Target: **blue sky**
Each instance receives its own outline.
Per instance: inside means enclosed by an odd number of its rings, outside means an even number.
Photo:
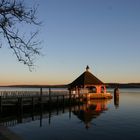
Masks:
[[[36,62],[36,66],[34,72],[30,72],[27,67],[17,62],[17,61],[13,54],[9,49],[5,48],[0,49],[0,62],[1,66],[0,75],[1,76],[0,81],[1,84],[66,84],[71,82],[83,72],[84,72],[86,65],[90,65],[90,71],[96,76],[104,82],[140,82],[140,58],[139,54],[140,50],[140,0],[43,0],[29,1],[25,0],[26,4],[30,7],[34,2],[39,3],[38,12],[38,17],[43,23],[40,29],[40,33],[38,38],[43,41],[41,46],[43,47],[42,52],[43,56],[37,58]],[[28,30],[28,26],[23,28],[24,32]]]

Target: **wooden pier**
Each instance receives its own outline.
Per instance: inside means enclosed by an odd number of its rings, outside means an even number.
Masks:
[[[38,90],[36,91],[0,91],[0,114],[1,116],[3,112],[11,112],[16,110],[22,112],[26,109],[27,110],[33,110],[37,108],[56,108],[56,107],[68,105],[82,103],[85,101],[87,101],[93,99],[108,99],[112,98],[112,95],[110,94],[100,93],[102,94],[96,93],[91,93],[79,94],[81,93],[72,94],[72,91],[70,90],[53,90],[50,88],[47,89],[49,90],[45,90],[42,88],[38,88]]]
[[[49,125],[51,122],[51,117],[54,115],[59,115],[60,113],[69,112],[69,117],[71,117],[71,111],[83,104],[83,101],[84,99],[82,95],[71,94],[71,92],[67,91],[54,91],[50,89],[47,91],[43,91],[41,87],[39,91],[4,91],[0,92],[0,125],[5,126],[12,126],[17,124],[18,123],[23,123],[27,121],[41,120],[40,121],[40,127],[42,124],[42,118],[48,118]],[[25,116],[27,115],[28,117]]]
[[[0,113],[1,113],[7,110],[7,111],[11,111],[17,109],[15,110],[20,110],[22,112],[23,109],[27,109],[31,108],[34,109],[38,107],[39,106],[47,108],[51,108],[59,106],[62,106],[70,104],[76,104],[82,102],[84,99],[82,95],[78,95],[72,94],[69,92],[65,92],[67,91],[62,92],[62,91],[58,93],[58,91],[51,91],[51,89],[49,89],[49,92],[43,92],[41,87],[39,92],[34,92],[32,91],[27,93],[23,91],[15,92],[2,92],[0,98]]]

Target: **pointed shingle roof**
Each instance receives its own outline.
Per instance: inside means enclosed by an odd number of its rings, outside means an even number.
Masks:
[[[70,87],[82,86],[87,85],[101,85],[105,84],[91,73],[90,72],[86,70],[83,74],[82,74],[75,80],[70,84]]]

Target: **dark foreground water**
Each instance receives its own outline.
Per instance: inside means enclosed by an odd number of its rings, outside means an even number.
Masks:
[[[120,89],[121,92],[119,100],[96,100],[88,103],[88,104],[81,106],[77,106],[70,108],[65,108],[57,110],[52,111],[52,113],[46,113],[38,115],[33,118],[27,117],[25,120],[24,118],[20,121],[24,123],[16,123],[8,127],[10,130],[19,135],[25,140],[92,140],[90,139],[97,140],[105,140],[103,139],[112,140],[140,140],[140,89]]]

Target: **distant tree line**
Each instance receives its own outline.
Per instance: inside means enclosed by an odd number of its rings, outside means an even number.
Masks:
[[[109,88],[117,88],[115,87],[122,88],[140,88],[140,83],[106,83],[106,86]]]

